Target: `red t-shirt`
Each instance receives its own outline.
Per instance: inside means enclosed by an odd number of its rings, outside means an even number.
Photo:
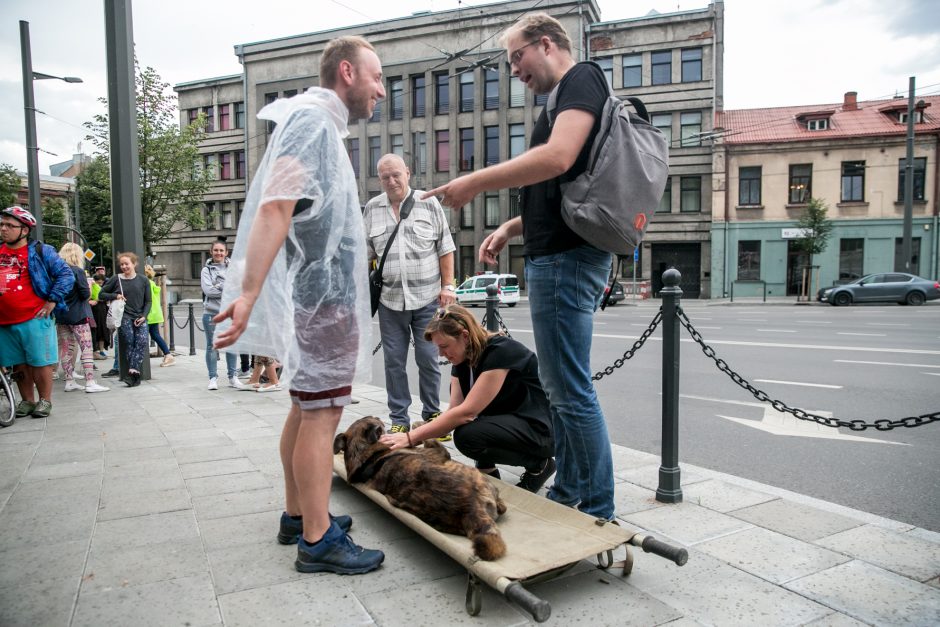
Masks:
[[[28,270],[28,246],[12,249],[3,243],[0,247],[0,324],[6,325],[17,324],[32,319],[45,304],[44,300],[37,296],[32,287]]]

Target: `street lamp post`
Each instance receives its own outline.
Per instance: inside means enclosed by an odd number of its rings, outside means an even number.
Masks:
[[[62,80],[69,83],[81,83],[83,79],[76,77],[60,77],[32,71],[29,31],[29,22],[20,20],[20,32],[26,132],[28,195],[29,209],[37,219],[37,226],[34,230],[34,239],[41,240],[43,236],[39,173],[38,168],[38,144],[36,134],[35,111],[33,87],[33,80],[53,79]]]

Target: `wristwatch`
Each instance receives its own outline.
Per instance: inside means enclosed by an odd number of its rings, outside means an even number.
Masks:
[[[444,286],[441,289],[453,292],[455,292],[455,287],[452,285],[449,284]]]

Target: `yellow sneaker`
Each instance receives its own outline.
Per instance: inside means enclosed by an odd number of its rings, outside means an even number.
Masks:
[[[438,442],[447,442],[453,439],[451,432],[437,438]],[[430,423],[440,415],[440,412],[435,412],[426,418],[424,421]]]

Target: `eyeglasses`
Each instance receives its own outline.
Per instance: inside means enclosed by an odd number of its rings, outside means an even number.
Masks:
[[[19,228],[28,228],[23,225],[18,223],[10,223],[0,222],[0,228],[6,228],[10,229]]]
[[[524,55],[524,50],[529,47],[538,43],[542,40],[537,39],[525,44],[511,53],[510,52],[509,58],[511,65],[518,65]]]

